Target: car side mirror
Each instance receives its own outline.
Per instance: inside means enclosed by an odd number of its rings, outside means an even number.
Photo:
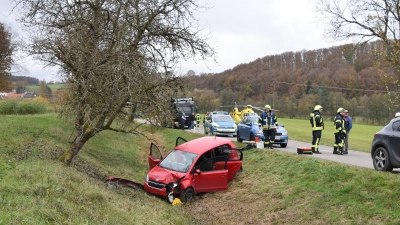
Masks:
[[[201,173],[200,169],[197,169],[196,168],[195,173],[200,174],[201,174]]]
[[[250,124],[252,123],[248,122],[246,123],[245,124],[245,125],[250,126],[252,125]]]

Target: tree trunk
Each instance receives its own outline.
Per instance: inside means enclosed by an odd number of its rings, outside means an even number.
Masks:
[[[62,154],[58,159],[58,161],[62,162],[68,166],[70,166],[71,163],[73,159],[79,152],[85,143],[88,140],[78,136],[75,139],[74,143],[70,146],[71,147]]]

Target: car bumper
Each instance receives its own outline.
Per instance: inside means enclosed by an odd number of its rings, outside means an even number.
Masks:
[[[286,135],[282,136],[275,136],[274,144],[275,143],[288,143],[288,136]]]
[[[159,196],[166,197],[167,195],[166,187],[161,188],[161,189],[149,186],[150,185],[146,182],[144,182],[144,189],[145,191]]]
[[[213,133],[216,135],[236,135],[236,130],[234,129],[221,129],[217,128],[219,129],[213,129]]]

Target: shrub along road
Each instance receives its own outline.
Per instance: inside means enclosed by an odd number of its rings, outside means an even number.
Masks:
[[[304,154],[305,157],[313,157],[333,161],[346,164],[374,169],[372,162],[372,159],[369,153],[352,150],[349,150],[349,155],[336,155],[332,154],[333,150],[333,146],[321,146],[320,144],[319,149],[322,154],[314,154],[312,155]],[[302,142],[293,140],[289,140],[288,144],[286,148],[282,148],[277,145],[274,146],[274,150],[282,151],[297,154],[297,147],[311,147],[311,135],[310,137],[310,143]],[[204,127],[201,125],[193,130],[187,130],[188,132],[203,133],[204,135]],[[236,136],[235,138],[230,136],[231,137],[226,137],[236,142]],[[332,135],[332,142],[334,141]],[[349,143],[351,146],[351,141]]]

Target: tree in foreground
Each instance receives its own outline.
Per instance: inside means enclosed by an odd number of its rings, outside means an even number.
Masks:
[[[14,50],[15,50],[13,45],[12,42],[12,35],[11,33],[4,24],[0,22],[0,91],[9,91],[10,89],[9,80],[11,67],[13,63],[13,58],[12,58]]]
[[[50,66],[59,66],[61,76],[66,83],[66,90],[63,96],[64,106],[61,115],[65,118],[74,118],[76,135],[72,145],[59,159],[68,165],[79,152],[86,142],[100,132],[106,130],[139,134],[138,126],[114,126],[118,120],[126,121],[126,104],[137,107],[146,115],[167,115],[165,103],[168,99],[168,93],[172,93],[183,87],[182,79],[174,73],[174,66],[181,60],[197,57],[214,59],[215,53],[208,41],[192,23],[196,21],[192,13],[203,8],[193,0],[76,0],[69,1],[60,0],[14,0],[19,12],[20,20],[32,34],[30,53]]]
[[[384,76],[384,80],[386,87],[389,92],[389,97],[391,101],[391,105],[398,105],[399,101],[398,94],[389,91],[394,90],[398,91],[400,87],[400,1],[396,0],[316,0],[316,11],[320,13],[324,18],[328,20],[330,29],[326,32],[327,36],[335,40],[345,40],[352,39],[361,42],[367,42],[371,40],[380,40],[382,44],[380,48],[376,50],[377,56],[379,56],[383,63],[379,65],[381,68],[388,67],[395,73],[385,72]]]

